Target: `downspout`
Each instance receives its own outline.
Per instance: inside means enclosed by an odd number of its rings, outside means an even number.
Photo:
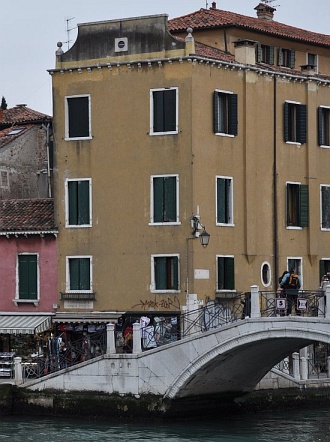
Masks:
[[[274,226],[273,236],[274,258],[274,289],[277,290],[277,283],[279,275],[279,254],[278,231],[278,217],[277,194],[277,111],[277,79],[274,74],[274,94],[273,117],[273,155],[274,159],[273,166],[273,187],[274,191],[273,194]]]
[[[52,196],[51,186],[50,167],[50,154],[49,150],[50,128],[50,123],[47,123],[46,130],[46,141],[47,159],[47,172],[48,190],[48,197],[51,198]]]

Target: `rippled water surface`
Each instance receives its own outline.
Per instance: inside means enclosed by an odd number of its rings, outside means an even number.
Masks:
[[[184,442],[199,441],[203,442],[224,441],[263,441],[267,442],[278,441],[288,442],[293,441],[305,442],[330,441],[330,410],[325,409],[313,410],[299,410],[268,413],[261,413],[238,416],[221,416],[217,419],[207,419],[177,422],[169,421],[161,423],[121,423],[86,421],[86,419],[79,419],[15,417],[0,417],[0,442],[6,440],[15,442],[32,441],[36,442],[91,441],[97,442],[102,441],[149,441]]]

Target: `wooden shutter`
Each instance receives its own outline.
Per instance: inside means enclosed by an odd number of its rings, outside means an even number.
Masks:
[[[238,103],[238,98],[237,94],[228,94],[228,100],[229,122],[228,133],[236,136],[238,133],[238,108],[237,101]]]
[[[259,62],[259,63],[263,61],[262,58],[262,46],[259,42],[257,45],[257,62]]]
[[[89,97],[75,97],[67,99],[68,111],[68,120],[69,128],[68,132],[69,138],[89,137]]]
[[[273,46],[269,46],[267,51],[268,57],[267,63],[273,65],[274,63],[274,48]]]
[[[330,229],[330,187],[326,186],[322,186],[321,189],[321,201],[322,221],[322,228]]]
[[[278,48],[278,63],[277,61],[278,66],[282,66],[283,64],[283,50],[282,48]]]
[[[213,120],[214,133],[219,133],[220,131],[219,122],[219,118],[220,108],[219,110],[220,103],[219,96],[219,92],[215,91],[214,90],[213,97],[213,109],[214,111]]]
[[[295,50],[290,50],[290,64],[289,66],[292,70],[295,66]]]
[[[153,222],[163,222],[164,202],[164,182],[163,177],[155,177],[153,180],[153,201],[154,209],[153,218]]]
[[[79,289],[82,290],[89,290],[91,289],[90,278],[90,259],[88,258],[80,258],[79,261]]]
[[[217,280],[217,286],[218,290],[223,290],[225,287],[225,279],[224,262],[224,258],[222,257],[218,257],[218,262],[217,271],[218,275]]]
[[[298,105],[297,106],[297,141],[302,144],[306,143],[307,137],[307,106],[302,104]]]
[[[218,178],[217,181],[217,223],[225,223],[225,212],[226,214],[225,206],[226,202],[225,191],[226,193],[225,179],[221,178]]]
[[[69,286],[70,290],[80,290],[80,282],[79,284],[80,278],[80,270],[79,259],[77,258],[70,258],[69,261],[69,277],[70,281]]]
[[[68,184],[68,197],[69,225],[77,225],[78,223],[78,182],[76,181],[69,181]]]
[[[19,287],[19,299],[37,299],[38,295],[37,290],[37,255],[18,255],[18,275],[19,279],[18,283]]]
[[[154,258],[154,264],[155,284],[155,289],[158,290],[166,290],[167,286],[167,275],[166,268],[167,270],[166,264],[167,258],[165,257],[156,257],[158,258]]]
[[[234,268],[234,258],[230,257],[227,257],[225,260],[225,279],[226,285],[225,289],[232,290],[236,289],[235,288]]]
[[[308,185],[301,185],[300,188],[300,226],[303,227],[308,227],[309,223],[309,202]]]
[[[164,95],[163,91],[153,91],[153,131],[156,132],[163,132],[164,130]]]
[[[289,136],[290,132],[289,127],[289,104],[290,103],[286,102],[284,104],[284,141],[287,142],[289,141]]]
[[[165,90],[164,93],[164,131],[167,132],[174,132],[177,130],[176,123],[176,91],[175,89],[171,89],[169,90]]]
[[[322,107],[318,107],[317,111],[318,123],[318,145],[320,145],[320,146],[325,144],[324,121],[323,117],[324,113],[324,109]]]
[[[178,290],[179,288],[179,282],[178,265],[178,257],[176,256],[172,258],[172,263],[173,281],[173,285],[171,288],[174,290]]]
[[[176,177],[164,177],[164,205],[163,222],[177,222],[177,214],[176,205],[177,197],[176,199],[177,194],[176,185]]]
[[[78,181],[78,188],[77,192],[78,196],[78,223],[79,225],[83,225],[90,224],[90,183],[87,179],[82,181]]]

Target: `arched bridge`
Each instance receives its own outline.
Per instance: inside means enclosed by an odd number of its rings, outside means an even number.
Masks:
[[[112,354],[111,351],[94,359],[23,384],[26,389],[41,391],[47,389],[74,391],[99,391],[103,393],[140,396],[146,394],[172,399],[194,396],[231,392],[243,393],[253,390],[266,373],[286,356],[314,342],[330,343],[330,318],[312,317],[258,317],[243,319],[208,331],[187,337],[173,343],[137,354]]]

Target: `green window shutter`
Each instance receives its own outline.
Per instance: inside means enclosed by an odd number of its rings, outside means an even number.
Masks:
[[[173,285],[172,289],[177,290],[179,289],[179,282],[178,265],[178,257],[176,256],[175,258],[174,256],[172,260],[173,264],[173,270],[172,268],[173,274]]]
[[[224,258],[222,257],[218,257],[218,266],[217,271],[218,275],[217,282],[217,286],[218,290],[223,290],[225,287],[225,279],[224,262]]]
[[[268,51],[268,58],[267,63],[273,65],[274,63],[274,48],[273,46],[269,46],[267,53]]]
[[[176,177],[164,177],[164,207],[163,222],[177,222],[176,205]]]
[[[291,50],[290,53],[290,66],[289,66],[292,70],[295,66],[295,50]]]
[[[330,229],[330,187],[326,186],[322,186],[321,189],[321,201],[322,221],[322,228]]]
[[[300,104],[302,105],[297,105],[297,141],[302,144],[306,143],[307,137],[307,107],[308,106]]]
[[[164,95],[163,91],[154,91],[153,94],[153,131],[156,132],[162,132],[164,131],[164,127],[163,123],[164,119]]]
[[[256,50],[257,52],[257,62],[260,62],[258,63],[262,62],[262,47],[260,43],[258,43],[257,46]]]
[[[69,225],[77,225],[78,223],[78,182],[74,181],[69,181],[68,184],[68,191],[69,221]]]
[[[89,135],[89,97],[76,97],[67,99],[68,107],[69,133],[69,138],[88,137]]]
[[[90,194],[89,196],[90,190],[90,183],[87,179],[82,181],[78,181],[78,223],[79,225],[90,224]]]
[[[225,288],[229,290],[234,290],[235,288],[234,269],[234,258],[230,257],[225,259],[225,265],[226,285],[226,287]]]
[[[70,290],[80,290],[80,266],[79,259],[77,258],[70,258],[69,261],[69,274],[70,282],[69,287],[70,285]]]
[[[88,258],[80,258],[79,261],[79,284],[80,290],[89,290],[91,289],[90,278],[90,259]]]
[[[289,141],[289,104],[290,103],[286,102],[284,104],[284,140],[285,142]]]
[[[220,106],[219,93],[216,91],[214,91],[213,96],[213,100],[214,118],[214,133],[218,133],[220,132],[219,121],[219,115],[220,111],[219,106]]]
[[[19,299],[37,299],[38,295],[37,290],[37,255],[19,255],[18,260],[19,272],[18,270],[19,282]]]
[[[282,66],[283,64],[283,50],[282,48],[278,48],[278,66]]]
[[[226,191],[225,180],[222,178],[218,178],[217,181],[217,223],[225,223],[226,217],[225,218],[226,210],[225,211],[226,204],[226,199],[225,195]]]
[[[157,177],[153,179],[153,195],[154,215],[153,222],[163,222],[164,202],[164,181],[163,177]]]
[[[176,123],[176,92],[175,88],[170,90],[165,90],[164,93],[164,127],[165,131],[169,131],[173,132],[177,130]]]
[[[300,226],[303,227],[308,227],[309,223],[309,202],[308,185],[301,185],[300,188]]]
[[[228,94],[229,115],[229,122],[228,133],[236,136],[238,133],[238,98],[237,94]]]
[[[158,258],[154,258],[154,269],[156,290],[166,290],[167,286],[167,261],[166,257],[156,257]]]
[[[320,146],[325,144],[324,129],[323,110],[324,109],[320,107],[319,106],[317,110],[318,124],[318,145],[320,145]]]

